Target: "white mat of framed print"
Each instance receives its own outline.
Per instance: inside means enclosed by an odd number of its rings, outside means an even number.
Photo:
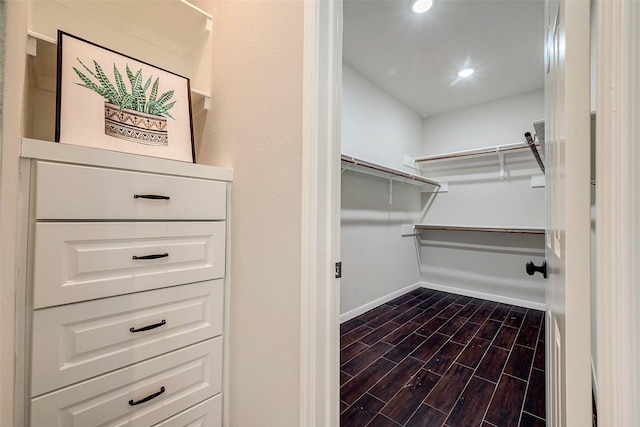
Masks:
[[[192,126],[189,80],[183,77],[63,32],[58,31],[58,63],[56,127],[56,142],[184,161],[195,162]]]

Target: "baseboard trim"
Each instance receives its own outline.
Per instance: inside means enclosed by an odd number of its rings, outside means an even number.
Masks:
[[[452,293],[471,297],[484,299],[496,302],[544,311],[546,310],[546,305],[541,303],[482,292],[469,290],[448,285],[442,285],[429,282],[418,282],[411,285],[393,292],[352,310],[340,315],[340,323],[343,323],[356,317],[370,310],[388,302],[398,297],[421,287],[429,289]],[[593,369],[594,385],[595,383],[595,370]]]
[[[394,299],[411,291],[422,287],[422,282],[418,282],[411,285],[391,293],[366,304],[362,306],[356,308],[345,313],[340,315],[340,323],[343,323],[356,317],[368,311]]]
[[[420,282],[421,286],[428,289],[436,290],[446,292],[477,298],[528,308],[544,311],[546,310],[546,304],[537,302],[508,297],[482,292],[469,290],[449,285],[442,285],[429,282]]]

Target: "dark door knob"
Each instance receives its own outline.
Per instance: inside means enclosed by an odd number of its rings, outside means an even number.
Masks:
[[[528,275],[534,275],[535,272],[539,272],[542,273],[543,277],[547,279],[547,266],[546,261],[543,262],[541,266],[537,266],[531,261],[530,261],[526,263],[526,271]]]

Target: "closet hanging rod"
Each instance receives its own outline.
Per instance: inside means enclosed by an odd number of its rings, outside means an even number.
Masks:
[[[543,162],[537,149],[536,144],[530,132],[526,132],[524,135],[525,139],[533,154],[543,174],[545,174],[545,167]]]
[[[530,228],[508,227],[486,226],[458,226],[436,225],[423,225],[414,225],[414,229],[426,231],[432,230],[451,231],[463,231],[486,232],[512,233],[521,234],[544,234],[545,230],[541,228]]]
[[[341,155],[341,160],[346,163],[388,174],[413,181],[440,187],[440,183],[434,180],[424,177],[399,170],[391,168],[344,154]]]
[[[504,152],[529,148],[528,143],[516,143],[512,144],[507,144],[499,146],[481,148],[441,154],[436,155],[424,156],[415,158],[415,163],[457,158],[481,155],[494,154],[498,152]]]

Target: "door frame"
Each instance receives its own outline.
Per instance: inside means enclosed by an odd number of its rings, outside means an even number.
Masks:
[[[639,324],[640,316],[632,308],[640,305],[640,296],[632,291],[640,276],[640,264],[633,261],[640,244],[635,220],[640,212],[640,175],[628,165],[640,165],[640,153],[632,146],[640,137],[640,125],[634,120],[632,108],[617,108],[622,102],[639,104],[640,85],[630,85],[640,70],[640,56],[637,45],[640,17],[640,4],[623,0],[597,0],[597,119],[596,142],[597,200],[596,261],[598,417],[601,425],[640,425],[640,409],[635,409],[633,402],[640,401],[640,380],[630,375],[640,360],[640,342],[630,325]],[[339,183],[334,176],[339,167],[340,137],[340,108],[342,21],[342,0],[305,0],[304,11],[303,143],[302,172],[303,180],[301,280],[301,337],[300,426],[339,426],[338,330],[339,284],[331,274],[331,268],[339,254],[339,231],[336,227],[336,215],[340,199]],[[612,91],[615,85],[633,89],[623,93]]]
[[[640,315],[636,309],[640,304],[640,294],[634,290],[640,280],[640,239],[638,223],[640,212],[640,174],[637,166],[640,162],[640,153],[637,142],[640,137],[640,125],[636,117],[640,111],[640,86],[637,81],[640,70],[640,28],[640,4],[623,0],[602,0],[597,2],[596,115],[596,312],[598,412],[598,424],[606,426],[623,426],[640,425],[640,410],[637,406],[640,396],[640,334],[634,325],[640,324]]]
[[[335,277],[335,263],[339,261],[340,245],[340,162],[342,53],[342,0],[304,0],[303,80],[303,115],[301,240],[300,375],[300,426],[311,427],[339,426],[339,314],[340,300],[339,279]]]
[[[546,322],[546,419],[549,426],[588,426],[591,418],[591,387],[590,270],[588,261],[590,257],[589,239],[590,235],[590,80],[590,3],[584,0],[546,0],[547,27],[545,93],[545,109],[547,150],[547,221],[546,254],[550,275],[545,284],[547,305]]]

